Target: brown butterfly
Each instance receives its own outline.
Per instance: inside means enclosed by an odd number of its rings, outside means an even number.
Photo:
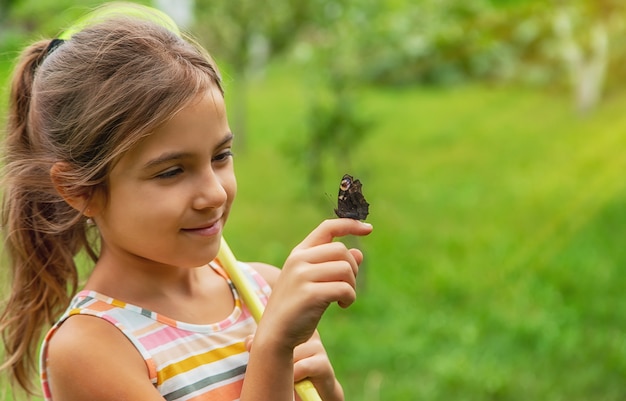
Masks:
[[[338,196],[338,206],[335,210],[336,215],[341,218],[351,218],[357,220],[365,220],[369,213],[369,204],[365,199],[362,193],[362,185],[360,181],[345,173],[341,181]]]

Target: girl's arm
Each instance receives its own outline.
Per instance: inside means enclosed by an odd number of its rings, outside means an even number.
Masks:
[[[271,295],[255,335],[242,394],[241,401],[270,400],[293,400],[294,362],[294,352],[299,346],[310,341],[318,351],[321,343],[315,346],[316,339],[312,337],[323,313],[331,303],[336,302],[343,307],[349,306],[356,298],[356,275],[363,256],[359,250],[346,248],[341,242],[333,242],[334,238],[350,234],[357,235],[368,235],[372,229],[371,225],[348,219],[334,219],[323,222],[301,243],[293,250],[275,281]],[[311,379],[325,401],[343,400],[342,390],[334,378],[330,364],[322,369],[318,363],[313,363],[321,373],[311,371]],[[299,350],[307,350],[306,345]]]
[[[311,380],[319,393],[323,400],[344,400],[343,390],[338,380],[336,379],[334,371],[319,334],[316,330],[312,337],[306,342],[296,347],[294,351],[294,382],[298,382],[305,379]],[[266,281],[273,288],[280,274],[281,270],[274,266],[262,263],[249,263]],[[254,342],[251,337],[245,347],[250,351]]]
[[[141,355],[121,332],[111,324],[101,319],[85,315],[75,315],[66,320],[51,339],[48,348],[48,377],[53,399],[67,401],[99,401],[122,400],[164,401],[162,397],[147,378],[147,368]]]

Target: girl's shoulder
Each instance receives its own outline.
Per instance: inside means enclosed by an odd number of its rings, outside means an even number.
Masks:
[[[58,327],[55,334],[46,344],[46,358],[48,362],[44,382],[55,383],[55,389],[72,389],[72,398],[83,393],[85,399],[108,399],[115,398],[156,400],[153,386],[149,380],[145,380],[146,374],[146,363],[132,343],[116,328],[107,321],[88,315],[76,315]],[[45,399],[51,399],[50,388],[44,384]],[[55,393],[55,399],[72,399],[68,395]],[[114,376],[115,380],[105,379]],[[78,382],[80,389],[75,388]]]
[[[280,269],[275,266],[260,262],[247,262],[246,264],[256,273],[260,275],[267,283],[270,287],[274,285],[280,273]]]

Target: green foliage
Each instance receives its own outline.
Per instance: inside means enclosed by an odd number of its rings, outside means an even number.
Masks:
[[[259,2],[243,0],[234,0],[223,2],[219,2],[204,0],[196,0],[195,24],[193,31],[211,52],[217,55],[233,70],[237,72],[239,77],[252,72],[257,68],[262,68],[268,57],[279,54],[291,46],[302,30],[309,26],[315,18],[316,0],[285,0],[278,2]]]
[[[576,37],[584,45],[590,26],[599,23],[606,26],[611,44],[608,78],[610,89],[621,85],[625,78],[622,66],[626,60],[625,33],[626,7],[620,0],[531,1],[509,0],[422,0],[418,1],[400,0],[377,1],[373,0],[285,0],[268,3],[243,0],[220,2],[197,0],[193,31],[218,59],[244,81],[245,75],[263,69],[269,58],[295,48],[315,57],[330,52],[335,65],[357,80],[389,85],[424,84],[445,85],[478,80],[519,83],[566,88],[554,26],[555,11],[568,9],[576,19]],[[6,9],[4,23],[0,17],[0,50],[18,47],[17,41],[20,35],[36,33],[51,36],[87,9],[103,2],[96,0],[78,2],[74,0],[45,1],[29,0],[14,0],[2,6]],[[138,2],[150,4],[148,0]]]
[[[238,100],[231,109],[233,117],[232,124],[240,145],[244,148],[247,141],[247,83],[250,78],[261,74],[270,58],[282,53],[291,47],[298,37],[300,32],[304,30],[315,20],[317,0],[285,0],[278,2],[260,2],[244,0],[234,0],[222,2],[196,0],[196,23],[192,31],[199,37],[201,42],[216,58],[219,64],[234,72],[236,79],[232,84],[234,95]]]
[[[547,56],[544,48],[551,38],[551,25],[545,7],[538,10],[536,3],[529,2],[505,9],[495,8],[487,1],[477,1],[469,2],[453,0],[438,1],[427,0],[405,4],[391,10],[381,3],[365,7],[355,7],[361,16],[353,19],[342,16],[342,24],[353,24],[351,31],[357,36],[352,40],[360,45],[356,49],[363,63],[357,72],[363,79],[386,85],[412,84],[416,83],[446,85],[473,80],[538,80],[536,70],[541,70],[543,84],[558,74],[554,69],[554,61]]]
[[[100,0],[85,0],[81,1],[69,0],[42,1],[38,0],[11,0],[6,8],[6,18],[0,18],[0,53],[7,53],[12,54],[18,51],[26,44],[33,40],[43,37],[52,38],[90,10],[106,1]],[[134,3],[150,4],[149,0],[139,0]]]
[[[313,200],[317,199],[325,206],[327,199],[319,194],[324,194],[323,187],[323,177],[327,171],[351,171],[353,164],[353,156],[373,126],[375,118],[371,116],[365,117],[359,109],[358,94],[354,89],[349,89],[339,83],[317,97],[312,99],[307,111],[306,125],[289,137],[283,147],[287,156],[297,167],[303,171],[303,193]]]

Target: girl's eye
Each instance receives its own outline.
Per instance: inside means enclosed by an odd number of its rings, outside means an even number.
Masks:
[[[223,162],[231,158],[233,155],[232,151],[229,149],[213,157],[213,161],[216,162]]]
[[[182,173],[183,172],[182,168],[178,167],[174,167],[167,170],[157,175],[156,174],[156,178],[161,179],[165,179],[172,178]]]

